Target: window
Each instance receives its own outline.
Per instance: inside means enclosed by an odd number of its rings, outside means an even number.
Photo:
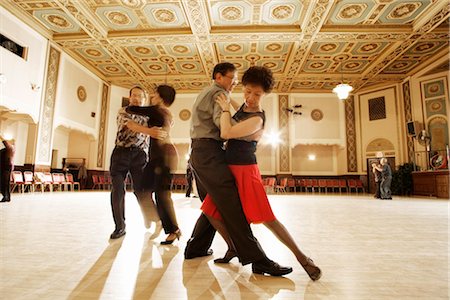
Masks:
[[[0,35],[0,45],[7,50],[13,53],[26,60],[27,56],[27,48],[20,45],[13,41],[7,37],[1,34]]]

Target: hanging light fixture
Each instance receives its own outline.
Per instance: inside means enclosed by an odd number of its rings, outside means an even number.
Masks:
[[[341,67],[340,69],[342,78],[341,81],[342,83],[337,85],[333,90],[333,94],[334,92],[338,97],[340,100],[344,100],[348,98],[349,94],[353,89],[353,87],[348,84],[344,83],[343,77],[342,66],[342,61],[341,63]]]

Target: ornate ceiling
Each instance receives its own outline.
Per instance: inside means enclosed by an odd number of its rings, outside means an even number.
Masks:
[[[209,84],[212,68],[217,62],[228,61],[235,63],[241,72],[253,65],[262,65],[271,68],[277,79],[276,91],[281,92],[328,91],[343,80],[358,88],[390,82],[398,82],[422,68],[432,60],[448,54],[450,34],[449,29],[450,5],[448,0],[223,0],[53,0],[49,1],[33,0],[1,0],[3,6],[65,49],[64,50],[107,82],[126,87],[139,83],[150,88],[167,81],[180,91],[196,91]]]

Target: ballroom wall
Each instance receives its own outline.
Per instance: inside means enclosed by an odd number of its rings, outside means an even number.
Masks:
[[[26,60],[0,46],[0,73],[5,74],[6,82],[0,85],[0,107],[4,107],[10,110],[14,110],[18,113],[29,115],[36,124],[40,111],[40,101],[43,90],[45,66],[46,61],[48,41],[43,37],[11,14],[2,7],[0,7],[0,33],[21,45],[25,45],[29,48]],[[35,85],[36,89],[32,91],[31,84]]]

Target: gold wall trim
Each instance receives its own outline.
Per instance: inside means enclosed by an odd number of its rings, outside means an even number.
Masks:
[[[97,164],[97,167],[103,168],[104,164],[105,150],[105,137],[107,128],[107,116],[109,97],[109,86],[105,84],[103,84],[101,104],[100,121],[99,133],[98,138]]]
[[[347,168],[348,172],[357,172],[357,158],[356,149],[357,151],[356,144],[355,115],[354,100],[354,96],[350,96],[345,102],[345,109],[346,131],[346,135],[347,157]]]
[[[47,69],[47,74],[45,87],[45,95],[43,100],[41,113],[40,115],[39,122],[36,163],[44,165],[51,165],[51,158],[52,150],[51,152],[53,133],[53,124],[55,109],[55,104],[57,84],[59,69],[61,52],[54,47],[50,47]]]
[[[288,113],[286,109],[289,105],[289,96],[284,94],[282,95],[278,95],[278,104],[279,109],[278,113],[279,117],[279,124],[280,138],[282,142],[279,145],[279,172],[286,173],[291,172],[290,165],[290,146],[289,135],[290,137],[289,130],[289,117]]]

